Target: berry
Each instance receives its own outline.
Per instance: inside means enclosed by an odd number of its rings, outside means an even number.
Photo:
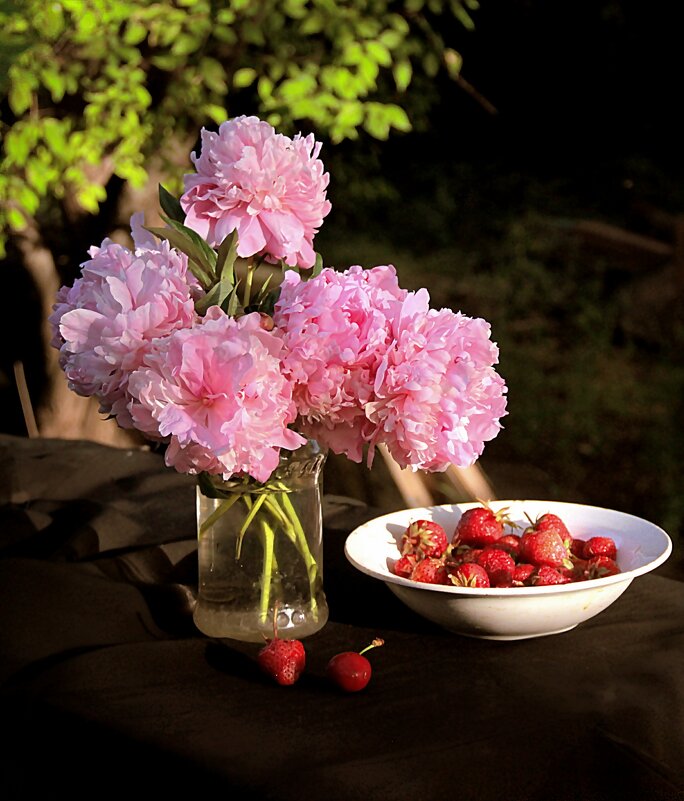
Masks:
[[[595,579],[617,574],[621,572],[619,567],[613,559],[607,556],[602,555],[598,555],[590,558],[587,562],[585,573],[587,579]]]
[[[537,566],[548,566],[556,568],[563,567],[572,568],[572,562],[570,558],[570,552],[559,533],[553,528],[537,531],[535,525],[525,530],[521,538],[519,558],[523,561],[531,563]]]
[[[363,654],[372,648],[382,646],[385,642],[381,639],[377,638],[360,652],[342,652],[332,657],[329,661],[326,668],[326,676],[342,689],[348,692],[356,692],[365,688],[370,680],[372,671],[370,662]]]
[[[449,546],[445,560],[445,565],[448,572],[452,572],[462,564],[476,561],[483,549],[477,548],[472,548],[468,546]]]
[[[563,567],[558,569],[561,574],[567,577],[572,581],[582,581],[586,579],[586,571],[589,563],[586,560],[573,556],[573,564],[572,568]]]
[[[401,538],[400,549],[403,556],[412,553],[426,557],[442,557],[448,545],[448,539],[443,527],[433,521],[421,519],[413,522],[408,526]]]
[[[531,577],[530,583],[536,586],[554,585],[567,583],[571,580],[562,574],[557,570],[555,568],[548,565],[542,565],[536,569],[534,573]]]
[[[468,562],[459,566],[454,573],[449,573],[448,577],[453,585],[465,587],[478,587],[483,588],[490,587],[490,581],[487,572],[482,566],[472,562]]]
[[[583,549],[582,556],[585,560],[597,556],[606,556],[615,561],[617,553],[617,548],[613,539],[605,536],[596,536],[590,538],[585,544]]]
[[[274,637],[267,642],[258,653],[257,658],[258,664],[265,673],[269,675],[279,684],[284,686],[294,684],[299,678],[305,666],[305,650],[301,641],[295,639],[289,640],[279,638],[276,625],[277,609],[274,609]]]
[[[512,555],[514,559],[518,556],[520,548],[520,536],[515,534],[507,534],[499,538],[492,546],[498,548],[505,550]]]
[[[525,563],[520,563],[516,565],[512,575],[512,582],[513,586],[523,586],[529,584],[531,576],[534,574],[535,569],[533,565]]]
[[[537,532],[548,531],[553,531],[559,534],[564,543],[567,545],[572,541],[572,536],[567,527],[560,517],[552,513],[544,513],[534,522],[532,526]]]
[[[432,557],[427,557],[417,562],[411,574],[410,578],[415,581],[433,584],[447,584],[447,572],[444,562],[440,559]]]
[[[476,547],[482,547],[492,544],[502,537],[504,532],[504,524],[508,523],[507,509],[502,509],[495,513],[486,503],[480,506],[471,508],[462,513],[452,538],[452,543],[462,545],[470,545]]]
[[[477,558],[476,563],[485,568],[490,581],[490,586],[510,586],[512,579],[512,575],[515,568],[515,562],[512,556],[506,551],[497,547],[487,547],[482,550]]]
[[[417,563],[417,556],[414,554],[407,554],[400,557],[394,564],[394,573],[399,576],[406,578],[410,578],[413,570]]]
[[[583,551],[586,544],[585,540],[577,538],[572,538],[570,545],[570,551],[572,555],[579,558],[583,558]]]

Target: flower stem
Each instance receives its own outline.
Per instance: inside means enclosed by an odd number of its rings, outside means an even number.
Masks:
[[[243,306],[245,309],[249,306],[254,275],[256,268],[253,257],[249,257],[247,265],[247,269],[246,280],[243,297]]]
[[[230,509],[239,498],[237,494],[222,502],[213,512],[213,513],[202,522],[199,531],[199,538],[201,538],[216,522],[222,516]]]
[[[260,609],[260,622],[265,623],[267,619],[270,603],[270,597],[272,578],[274,567],[274,531],[262,517],[261,523],[263,538],[263,549],[264,555],[263,560],[261,580]],[[277,611],[274,608],[274,620]]]
[[[296,511],[289,498],[287,492],[280,492],[281,503],[292,525],[295,534],[296,544],[305,563],[306,567],[310,590],[311,608],[314,619],[318,620],[318,615],[316,595],[316,585],[318,578],[319,569],[317,564],[309,549],[307,539]]]
[[[243,523],[239,533],[236,548],[236,559],[240,558],[243,540],[246,532],[265,500],[266,494],[260,494],[251,506],[250,510]]]

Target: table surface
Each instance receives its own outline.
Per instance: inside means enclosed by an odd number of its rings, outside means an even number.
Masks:
[[[305,640],[308,667],[296,686],[280,687],[259,672],[255,660],[258,645],[211,641],[195,630],[191,617],[197,571],[193,479],[165,468],[159,453],[115,449],[87,442],[26,439],[0,435],[0,702],[7,743],[0,748],[0,799],[113,798],[136,790],[176,798],[216,791],[229,798],[311,801],[458,799],[465,801],[561,801],[572,799],[684,799],[684,575],[679,575],[677,549],[667,566],[637,579],[609,609],[571,631],[555,636],[505,643],[460,637],[433,626],[406,609],[382,583],[358,572],[344,559],[344,539],[351,530],[375,511],[345,498],[325,497],[325,583],[331,618],[323,630]],[[362,648],[377,636],[386,644],[370,653],[374,675],[364,692],[344,695],[325,680],[325,664],[334,653]]]

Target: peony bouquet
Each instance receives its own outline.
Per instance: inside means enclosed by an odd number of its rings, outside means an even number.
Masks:
[[[139,213],[131,219],[132,248],[106,240],[91,250],[74,285],[60,289],[50,320],[63,371],[73,392],[97,398],[102,412],[164,446],[166,465],[197,476],[208,487],[213,479],[267,485],[285,452],[295,451],[309,441],[370,466],[376,447],[382,443],[400,466],[442,472],[450,465],[469,467],[499,430],[506,409],[505,384],[494,368],[499,356],[486,321],[446,309],[430,309],[427,290],[410,292],[400,288],[393,266],[324,268],[312,242],[330,208],[327,196],[328,179],[313,135],[289,138],[256,117],[241,116],[224,122],[215,133],[202,129],[200,154],[191,154],[195,172],[184,177],[184,191],[178,199],[160,186],[160,204],[165,227],[146,227]],[[295,539],[298,520],[282,497],[271,510]],[[270,606],[269,590],[262,588],[262,613]]]

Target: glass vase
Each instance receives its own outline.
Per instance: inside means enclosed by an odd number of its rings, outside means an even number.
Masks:
[[[198,573],[198,594],[194,617],[196,627],[207,636],[260,643],[274,635],[274,614],[279,638],[298,639],[313,634],[324,626],[328,618],[328,609],[323,586],[323,558],[321,492],[322,470],[326,455],[315,441],[310,441],[295,452],[282,450],[280,464],[265,484],[248,477],[225,481],[219,476],[200,474],[197,487]]]

